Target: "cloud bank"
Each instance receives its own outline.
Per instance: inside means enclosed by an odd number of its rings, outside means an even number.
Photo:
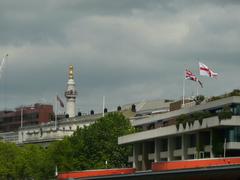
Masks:
[[[182,82],[184,69],[188,68],[197,73],[198,61],[202,61],[220,74],[217,80],[201,78],[205,86],[199,92],[207,96],[221,94],[240,87],[238,79],[239,75],[240,55],[240,6],[239,1],[202,1],[172,0],[168,1],[150,0],[123,0],[119,1],[105,0],[86,0],[74,1],[52,0],[34,1],[26,0],[18,1],[10,0],[8,1],[0,1],[0,55],[9,54],[7,65],[0,83],[1,108],[8,107],[12,108],[22,104],[31,104],[37,102],[44,102],[53,103],[54,96],[57,92],[62,98],[66,87],[68,65],[73,64],[75,68],[75,79],[79,93],[78,100],[78,111],[87,112],[91,110],[101,111],[102,95],[106,95],[106,104],[111,109],[115,109],[119,105],[147,99],[161,99],[165,98],[176,99],[182,97]],[[187,81],[187,96],[196,94],[196,86],[193,82]]]

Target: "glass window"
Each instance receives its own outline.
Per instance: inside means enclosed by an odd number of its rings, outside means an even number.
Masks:
[[[168,151],[168,139],[162,139],[161,142],[161,147],[160,145],[161,151],[161,152]]]
[[[189,135],[189,147],[191,148],[196,146],[196,134],[193,134]]]
[[[227,141],[230,142],[240,142],[240,127],[233,127],[235,128],[228,129],[227,128],[226,133]]]
[[[181,136],[179,136],[175,138],[175,149],[181,149],[182,144],[181,141]]]

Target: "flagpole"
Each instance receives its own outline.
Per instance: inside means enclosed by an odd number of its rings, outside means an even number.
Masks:
[[[184,108],[185,104],[185,74],[184,72],[183,85],[183,94],[182,105]]]
[[[197,87],[197,97],[199,94],[199,90],[198,83],[196,83]]]
[[[57,110],[58,112],[57,103],[57,94],[55,97],[55,130],[57,130]]]
[[[105,105],[105,96],[103,96],[103,118],[105,115],[105,111],[104,113]]]

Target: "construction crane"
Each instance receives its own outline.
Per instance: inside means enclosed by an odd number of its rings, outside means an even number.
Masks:
[[[4,66],[5,62],[5,60],[8,56],[8,54],[4,55],[4,56],[0,65],[0,79],[1,79]]]

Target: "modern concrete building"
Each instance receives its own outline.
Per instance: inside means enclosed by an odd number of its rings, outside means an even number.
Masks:
[[[151,169],[151,162],[168,161],[185,160],[189,159],[222,157],[226,156],[230,157],[235,156],[240,156],[240,96],[225,96],[223,98],[206,102],[202,102],[200,105],[196,105],[192,102],[179,109],[160,114],[151,115],[133,119],[132,123],[140,132],[119,137],[118,142],[120,145],[124,145],[128,144],[133,146],[133,151],[132,156],[129,157],[129,160],[137,170],[146,170]]]
[[[170,105],[173,101],[174,100],[162,99],[154,99],[152,100],[144,100],[140,102],[136,102],[129,104],[124,105],[122,106],[122,110],[130,110],[134,104],[136,111],[136,116],[142,116],[146,115],[157,114],[170,111]]]

